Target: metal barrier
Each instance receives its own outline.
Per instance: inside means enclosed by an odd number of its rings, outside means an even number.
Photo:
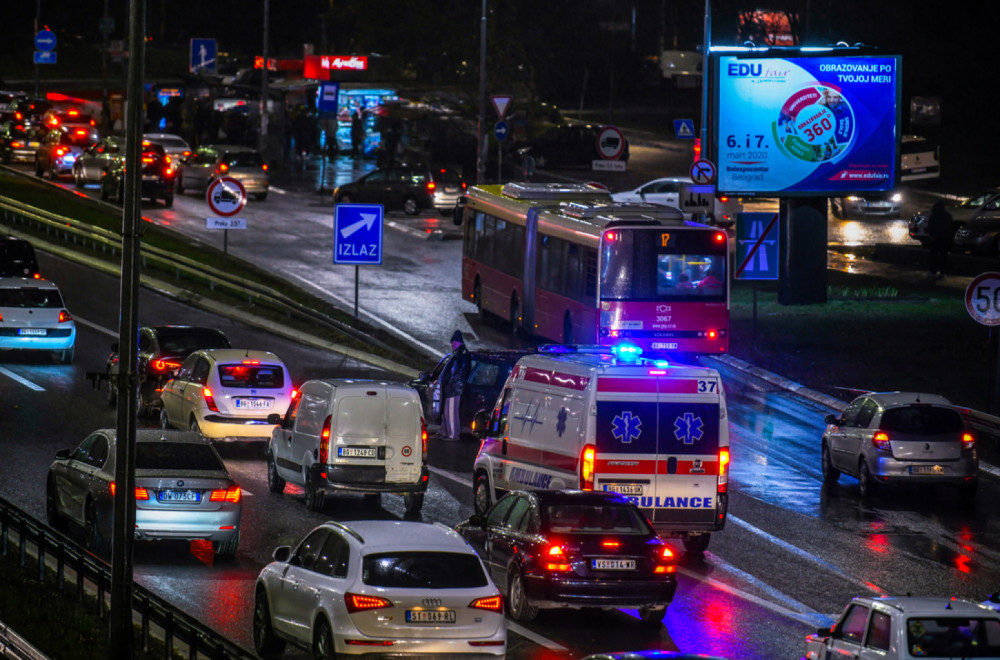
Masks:
[[[15,546],[19,565],[30,570],[33,564],[37,579],[42,582],[54,576],[56,589],[65,594],[70,585],[78,602],[88,603],[90,595],[96,597],[96,613],[103,618],[108,614],[108,592],[111,582],[111,571],[107,563],[81,547],[71,539],[32,518],[4,498],[0,498],[0,556],[9,561]],[[137,614],[140,621],[140,642],[142,649],[149,650],[155,628],[161,632],[165,659],[175,658],[175,640],[185,645],[188,659],[208,658],[212,660],[254,660],[255,656],[140,585],[133,584],[133,620]],[[75,574],[71,579],[67,574],[68,570]]]

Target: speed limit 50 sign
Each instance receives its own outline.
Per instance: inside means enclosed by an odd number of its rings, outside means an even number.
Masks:
[[[966,308],[974,320],[983,325],[992,326],[1000,325],[1000,272],[985,272],[974,278],[966,290],[965,299]]]

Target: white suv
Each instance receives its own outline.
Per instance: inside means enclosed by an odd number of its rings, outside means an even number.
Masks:
[[[281,657],[287,643],[309,650],[315,658],[331,658],[342,655],[425,656],[437,654],[478,659],[505,657],[507,633],[503,599],[475,551],[458,533],[439,523],[376,520],[341,523],[330,521],[312,530],[295,548],[280,546],[273,553],[274,561],[263,568],[256,582],[253,615],[253,637],[256,653],[265,659]]]

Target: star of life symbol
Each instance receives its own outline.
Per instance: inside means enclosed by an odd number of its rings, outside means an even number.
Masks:
[[[630,411],[625,411],[613,418],[612,430],[612,434],[615,439],[623,443],[629,443],[638,438],[641,432],[641,419]]]
[[[690,445],[704,436],[703,423],[700,417],[695,417],[693,413],[687,412],[675,420],[674,430],[676,439],[683,441],[684,444]]]

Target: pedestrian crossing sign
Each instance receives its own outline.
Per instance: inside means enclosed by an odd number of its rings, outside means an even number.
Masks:
[[[693,119],[675,119],[674,124],[675,134],[677,138],[686,139],[693,139],[695,135],[694,123]]]

